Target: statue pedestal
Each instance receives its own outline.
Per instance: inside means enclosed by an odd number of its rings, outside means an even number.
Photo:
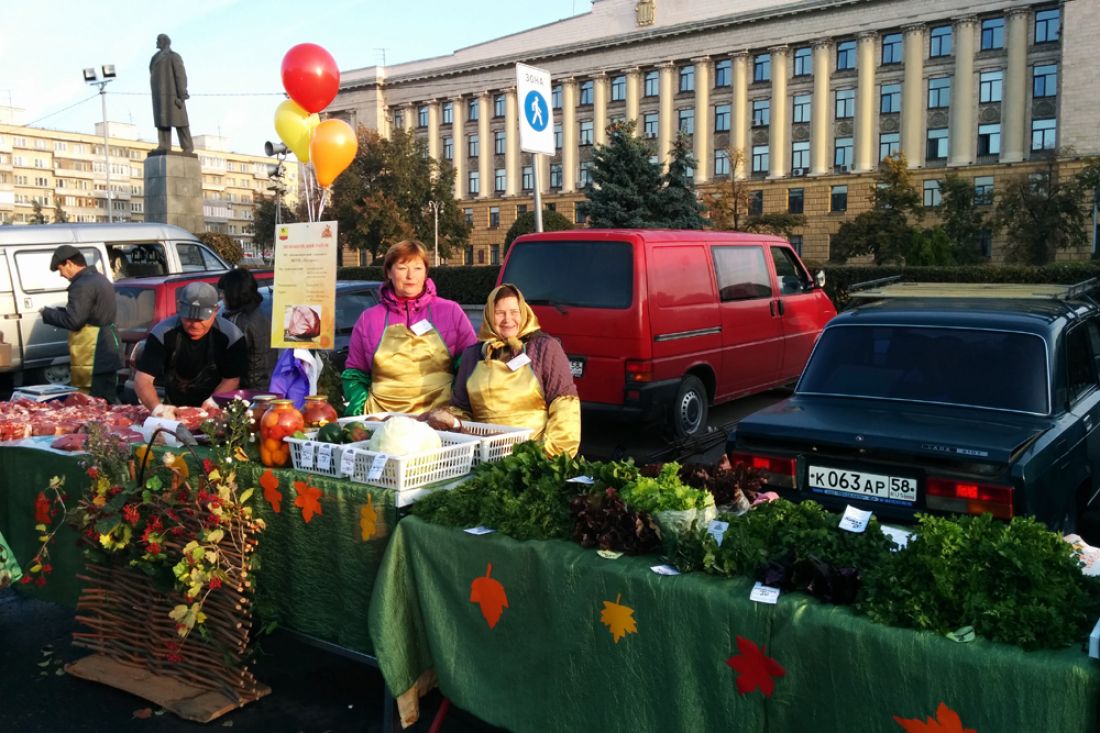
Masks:
[[[144,162],[144,191],[145,221],[172,224],[196,234],[206,231],[203,210],[202,174],[199,159],[195,154],[171,153],[150,153]]]

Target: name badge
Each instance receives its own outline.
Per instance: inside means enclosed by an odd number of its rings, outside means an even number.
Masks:
[[[412,325],[411,329],[414,334],[418,336],[421,336],[434,329],[432,325],[427,319],[422,319]]]
[[[524,352],[506,363],[507,367],[512,371],[515,371],[531,363],[530,359]]]

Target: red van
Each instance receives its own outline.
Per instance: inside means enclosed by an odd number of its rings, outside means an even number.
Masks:
[[[675,437],[687,437],[706,430],[708,404],[723,402],[788,383],[798,378],[821,329],[837,312],[823,290],[823,274],[813,279],[788,241],[771,235],[708,231],[589,229],[529,234],[516,239],[505,260],[499,280],[517,285],[540,319],[543,330],[561,340],[570,362],[585,412],[609,411],[633,419],[666,418]]]

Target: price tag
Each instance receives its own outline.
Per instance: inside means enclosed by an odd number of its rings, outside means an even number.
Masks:
[[[717,520],[713,520],[709,522],[707,529],[707,533],[714,538],[719,547],[721,545],[725,534],[729,527],[729,523],[724,521]]]
[[[507,367],[512,371],[515,371],[532,362],[525,352],[520,354],[506,363]]]
[[[865,531],[872,516],[872,512],[868,510],[861,510],[855,507],[848,505],[839,525],[840,529],[855,533],[861,533]]]
[[[575,483],[589,485],[593,485],[595,482],[593,478],[589,476],[577,476],[567,480],[567,483]]]
[[[755,602],[776,605],[780,595],[780,589],[765,585],[758,581],[754,585],[750,595],[750,600]]]
[[[613,560],[617,559],[623,555],[624,553],[610,550],[598,550],[597,555],[604,559]]]
[[[316,459],[316,466],[318,470],[327,471],[331,470],[333,445],[331,444],[323,444],[318,447],[318,451]]]
[[[339,468],[339,474],[343,476],[351,476],[354,471],[355,458],[357,454],[356,450],[352,448],[345,448],[341,454]]]
[[[383,470],[389,458],[387,454],[378,453],[374,455],[372,463],[368,469],[366,478],[369,482],[377,480],[382,476]]]
[[[659,565],[651,566],[651,571],[658,575],[669,576],[676,576],[681,574],[675,567],[665,564]]]
[[[483,535],[495,532],[495,529],[488,528],[480,525],[475,527],[465,529],[464,531],[473,535]]]
[[[422,319],[412,325],[411,329],[416,336],[421,336],[430,331],[433,330],[433,325],[426,319]]]
[[[314,467],[315,443],[307,442],[300,445],[300,468],[307,469],[311,469]]]

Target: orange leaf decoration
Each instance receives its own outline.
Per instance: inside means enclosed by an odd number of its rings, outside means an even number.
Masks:
[[[479,576],[472,581],[471,588],[470,601],[479,605],[483,616],[492,630],[501,617],[503,609],[509,607],[504,587],[497,580],[490,577],[492,566],[489,562],[485,576]]]
[[[908,733],[977,733],[976,729],[965,728],[958,713],[950,708],[944,703],[940,702],[936,712],[936,719],[929,717],[926,722],[918,719],[905,719],[898,716],[893,716],[894,720]]]
[[[373,508],[372,496],[368,494],[367,503],[360,508],[360,518],[359,523],[362,541],[366,541],[375,535],[377,528],[377,522],[378,518],[377,511]]]
[[[295,506],[301,508],[303,520],[309,524],[315,514],[319,515],[323,513],[321,508],[320,499],[323,491],[319,488],[310,486],[304,481],[295,481],[293,485],[297,495],[294,501]]]
[[[633,609],[620,604],[621,594],[617,594],[615,602],[603,601],[604,607],[600,615],[600,621],[609,628],[616,643],[628,633],[637,633],[637,624],[633,616]]]
[[[738,672],[737,687],[740,694],[747,694],[759,688],[766,698],[774,693],[774,677],[782,677],[786,672],[780,664],[765,654],[763,647],[759,647],[751,641],[737,635],[736,640],[739,653],[726,660],[727,665]]]
[[[282,494],[279,490],[279,480],[269,468],[262,475],[260,479],[260,484],[263,490],[264,498],[271,504],[272,508],[275,513],[281,513],[281,508]]]

